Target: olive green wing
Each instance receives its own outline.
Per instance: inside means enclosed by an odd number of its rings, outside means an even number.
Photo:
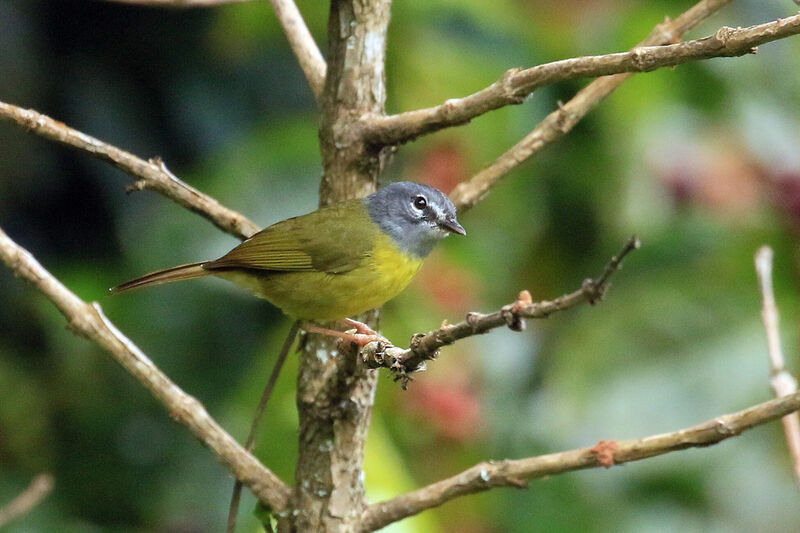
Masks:
[[[316,271],[332,273],[342,273],[354,269],[368,256],[373,248],[376,232],[380,231],[370,218],[362,201],[354,200],[321,209],[303,216],[288,219],[273,225],[256,234],[217,260],[204,264],[205,269],[244,268],[277,271]]]

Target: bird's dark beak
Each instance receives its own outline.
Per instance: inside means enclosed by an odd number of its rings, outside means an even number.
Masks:
[[[440,220],[438,224],[441,228],[447,231],[457,234],[462,235],[466,235],[465,229],[459,224],[457,220],[453,217]]]

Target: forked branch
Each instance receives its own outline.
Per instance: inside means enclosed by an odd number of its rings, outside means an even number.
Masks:
[[[614,91],[633,74],[627,73],[603,77],[592,82],[568,102],[549,114],[532,132],[469,180],[461,183],[450,193],[451,199],[461,212],[477,204],[500,179],[523,162],[552,142],[564,136],[601,101]],[[723,7],[733,0],[702,0],[674,20],[667,19],[655,27],[650,33],[637,47],[651,46],[678,42],[682,35]]]
[[[364,132],[368,142],[379,145],[388,145],[406,142],[426,133],[469,122],[472,118],[507,105],[522,103],[537,88],[576,78],[595,77],[631,72],[643,72],[709,58],[738,56],[755,52],[755,48],[762,44],[797,34],[800,30],[800,14],[783,19],[746,28],[722,27],[713,35],[697,40],[659,46],[639,46],[628,52],[572,58],[549,63],[526,69],[511,69],[499,80],[490,86],[467,97],[449,100],[438,106],[390,116],[377,116],[365,117]]]
[[[387,501],[370,505],[364,514],[360,531],[364,533],[377,530],[402,519],[443,504],[460,496],[476,493],[499,487],[526,487],[528,480],[579,470],[626,463],[693,447],[705,447],[738,435],[745,431],[800,410],[800,392],[766,402],[732,414],[723,415],[694,426],[674,432],[625,441],[603,441],[593,447],[515,460],[491,461],[478,464],[456,475]]]
[[[214,452],[215,457],[238,479],[251,489],[258,499],[276,511],[285,508],[291,491],[280,479],[240,445],[211,417],[200,402],[187,394],[174,383],[131,341],[122,334],[104,314],[98,304],[84,302],[41,266],[32,255],[13,241],[0,228],[0,258],[18,275],[30,282],[51,301],[65,317],[72,331],[100,345],[122,366],[150,391],[176,421],[185,426],[204,444]]]
[[[634,236],[629,239],[620,253],[612,258],[601,275],[597,278],[585,280],[580,289],[550,301],[532,302],[528,291],[523,291],[517,301],[507,305],[495,312],[487,314],[473,312],[469,313],[464,321],[454,325],[444,324],[437,330],[413,336],[408,350],[381,342],[372,342],[363,347],[359,354],[364,364],[371,368],[386,367],[396,373],[404,388],[410,378],[407,374],[424,369],[425,361],[435,359],[440,349],[461,339],[478,334],[482,334],[499,327],[506,326],[518,331],[524,329],[524,320],[530,318],[545,318],[556,312],[571,308],[583,303],[593,304],[601,300],[608,286],[608,280],[612,274],[621,268],[621,264],[626,255],[640,246],[640,240]]]

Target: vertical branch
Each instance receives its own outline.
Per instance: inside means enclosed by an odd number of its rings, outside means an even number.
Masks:
[[[755,265],[763,300],[762,315],[767,337],[770,363],[770,384],[777,398],[790,395],[797,391],[797,381],[785,368],[779,333],[779,317],[774,295],[772,276],[773,252],[769,246],[762,246],[755,255]],[[782,417],[785,432],[790,453],[794,463],[794,469],[798,482],[800,482],[800,419],[797,412]]]
[[[299,417],[299,448],[292,516],[283,519],[290,522],[292,530],[330,532],[355,530],[365,507],[363,470],[364,452],[377,383],[377,372],[358,364],[354,354],[339,354],[334,340],[318,335],[309,335],[301,356],[297,390],[297,402]],[[327,73],[321,101],[322,117],[319,135],[324,171],[320,189],[320,205],[366,195],[374,191],[377,178],[388,152],[367,146],[361,136],[357,121],[366,113],[383,115],[385,102],[385,48],[391,0],[332,0],[328,29]],[[368,318],[374,325],[378,313],[373,313]]]
[[[320,139],[324,171],[320,191],[320,201],[323,205],[355,197],[362,197],[374,191],[376,179],[382,168],[388,151],[367,146],[361,134],[360,119],[364,114],[384,115],[386,94],[385,83],[385,58],[386,36],[390,15],[390,0],[363,2],[356,0],[332,0],[329,21],[328,69],[322,104],[322,123],[320,129]]]

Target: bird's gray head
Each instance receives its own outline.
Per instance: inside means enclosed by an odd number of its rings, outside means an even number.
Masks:
[[[456,208],[449,198],[441,191],[427,185],[410,182],[397,182],[386,186],[363,200],[372,219],[381,229],[393,239],[402,250],[421,258],[427,256],[437,242],[451,233],[465,235],[466,232],[456,219]]]

